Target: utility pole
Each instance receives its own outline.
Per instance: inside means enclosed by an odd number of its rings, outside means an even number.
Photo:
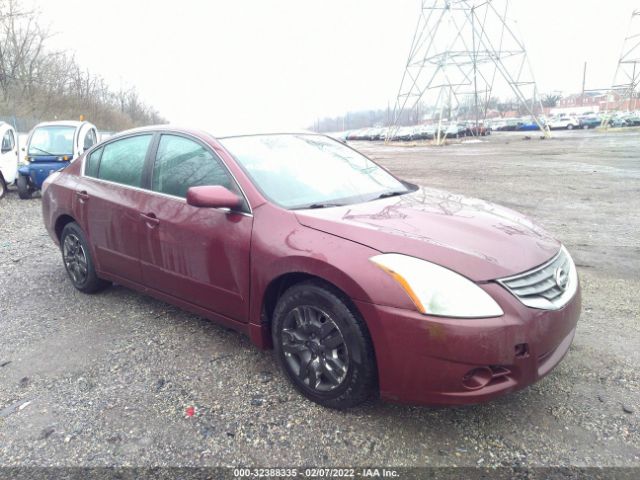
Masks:
[[[532,117],[547,138],[550,134],[541,117],[542,109],[535,80],[526,49],[513,19],[508,15],[511,0],[422,0],[417,24],[398,91],[390,123],[390,139],[397,132],[404,118],[412,113],[420,102],[430,106],[434,112],[443,112],[443,117],[454,119],[462,108],[475,108],[475,124],[479,124],[481,95],[489,100],[491,92],[495,91],[494,84],[500,81],[512,92],[521,110]]]
[[[581,98],[581,106],[584,106],[585,86],[586,84],[586,75],[587,67],[587,63],[585,60],[584,64],[583,77],[582,85]]]

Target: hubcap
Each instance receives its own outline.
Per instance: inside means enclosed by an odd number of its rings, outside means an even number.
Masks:
[[[88,271],[86,255],[78,237],[74,234],[70,234],[65,237],[63,245],[63,257],[66,268],[73,282],[78,285],[83,284],[87,278]]]
[[[346,344],[341,331],[337,325],[328,314],[313,306],[303,306],[292,309],[285,319],[281,337],[281,342],[286,362],[290,370],[302,383],[315,390],[325,392],[335,389],[344,381],[349,365],[348,353]]]

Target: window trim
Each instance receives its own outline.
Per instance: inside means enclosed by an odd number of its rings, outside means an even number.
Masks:
[[[218,208],[212,209],[227,213],[231,213],[253,218],[253,209],[245,192],[242,186],[224,160],[216,153],[214,149],[205,142],[190,134],[179,131],[168,129],[156,130],[138,131],[112,137],[103,142],[100,142],[95,145],[83,155],[80,176],[87,179],[125,188],[142,191],[147,193],[181,201],[186,204],[186,198],[151,190],[152,172],[161,135],[165,134],[184,137],[199,144],[219,160],[237,186],[243,198],[248,211],[240,210],[232,210],[225,208]],[[117,141],[136,136],[149,134],[153,137],[148,148],[143,168],[142,187],[137,187],[119,183],[86,175],[86,166],[88,157],[97,149],[103,149],[109,144]],[[99,160],[102,161],[102,153]]]

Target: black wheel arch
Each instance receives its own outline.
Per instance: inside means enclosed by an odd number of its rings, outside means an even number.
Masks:
[[[54,229],[58,243],[61,239],[62,232],[66,225],[73,222],[77,223],[75,219],[71,216],[67,214],[61,214],[56,220],[55,224]]]
[[[287,290],[293,286],[303,282],[312,282],[325,288],[338,297],[363,323],[368,331],[368,326],[366,320],[361,313],[348,294],[342,289],[333,283],[319,276],[305,272],[287,272],[271,280],[264,292],[261,307],[261,315],[260,315],[263,331],[268,338],[264,345],[269,349],[273,348],[270,332],[273,315],[278,301]]]

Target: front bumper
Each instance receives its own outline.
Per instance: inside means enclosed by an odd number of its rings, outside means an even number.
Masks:
[[[461,319],[427,316],[408,310],[356,301],[356,305],[367,323],[375,349],[379,376],[380,393],[383,399],[406,403],[436,405],[454,405],[479,403],[523,388],[532,384],[550,372],[561,360],[567,352],[573,339],[581,308],[580,286],[574,296],[562,309],[553,311],[528,308],[498,284],[490,283],[482,286],[500,305],[504,312],[502,317],[478,319]],[[469,372],[483,372],[487,383],[480,386],[469,380]]]
[[[69,165],[70,161],[34,161],[34,162],[24,165],[19,168],[19,173],[30,178],[31,185],[39,189],[41,188],[44,181],[48,176],[54,172],[62,169]]]

